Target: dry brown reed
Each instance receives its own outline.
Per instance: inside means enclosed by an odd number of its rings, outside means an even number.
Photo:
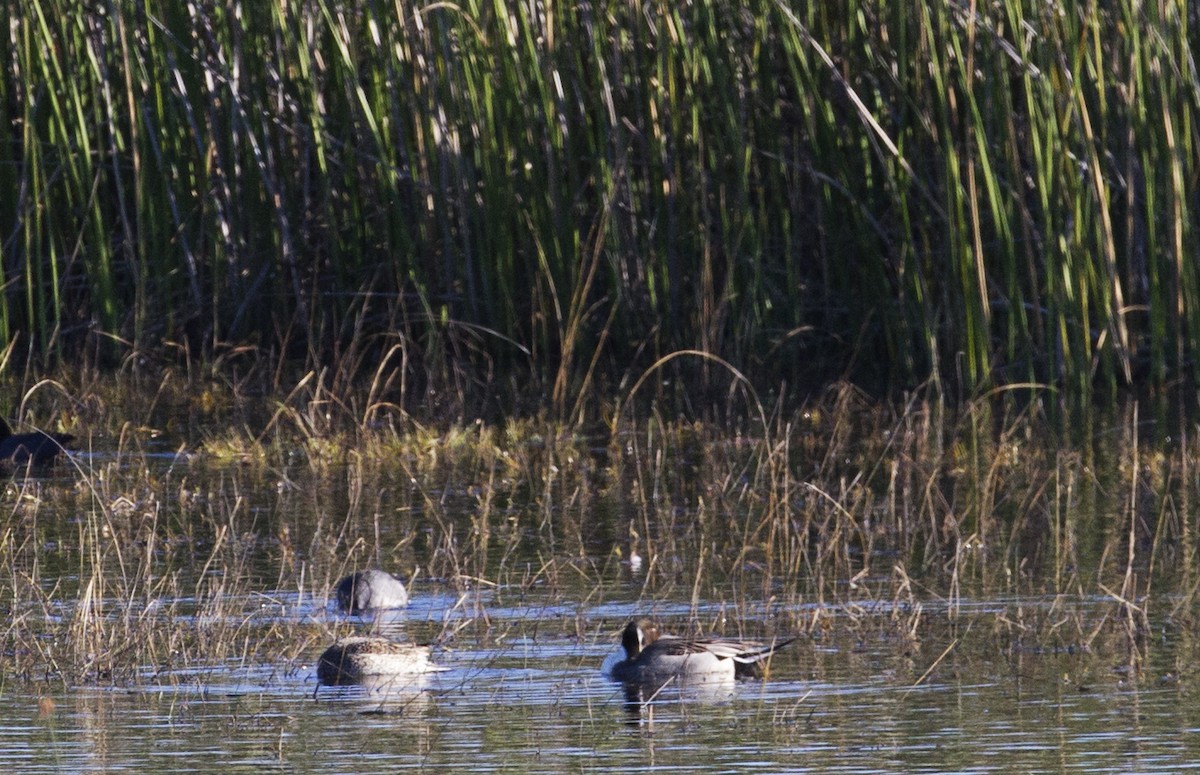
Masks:
[[[1014,661],[1044,649],[1113,655],[1135,672],[1149,660],[1155,627],[1197,628],[1189,612],[1199,586],[1192,512],[1196,445],[1189,434],[1164,434],[1161,416],[1150,421],[1135,407],[1061,432],[1036,401],[997,396],[953,410],[933,396],[882,407],[848,385],[838,385],[800,407],[759,404],[737,428],[618,411],[608,429],[590,436],[548,418],[421,424],[378,399],[380,385],[369,387],[370,402],[332,396],[328,375],[311,374],[280,399],[252,411],[250,397],[193,398],[198,407],[223,405],[244,422],[201,431],[204,446],[192,448],[156,418],[187,404],[171,380],[152,381],[153,399],[119,402],[85,385],[42,386],[22,405],[31,417],[88,418],[80,454],[49,472],[13,471],[0,503],[0,598],[8,614],[2,636],[5,677],[34,681],[128,683],[229,663],[303,663],[310,651],[344,627],[323,614],[332,584],[347,570],[376,564],[396,571],[455,602],[442,620],[424,624],[428,637],[504,639],[515,624],[490,621],[488,607],[511,603],[574,605],[575,618],[535,624],[604,639],[611,623],[589,620],[588,611],[610,601],[686,604],[698,629],[766,635],[801,632],[816,638],[886,638],[912,664],[909,679],[952,665],[967,641]]]

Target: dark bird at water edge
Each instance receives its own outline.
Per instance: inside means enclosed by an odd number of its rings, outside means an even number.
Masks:
[[[4,419],[0,417],[0,463],[8,463],[44,465],[52,463],[59,454],[65,451],[65,446],[75,438],[71,435],[38,431],[28,433],[14,434],[10,426]]]

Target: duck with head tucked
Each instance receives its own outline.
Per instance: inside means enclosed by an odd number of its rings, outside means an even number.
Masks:
[[[404,584],[391,574],[379,569],[369,569],[348,575],[339,582],[335,591],[338,608],[347,614],[361,614],[372,610],[401,608],[408,605],[409,597]]]
[[[629,621],[623,632],[622,643],[626,657],[611,669],[613,679],[628,683],[660,683],[674,678],[685,681],[732,680],[736,678],[754,678],[763,676],[762,662],[776,651],[793,642],[793,638],[766,644],[712,637],[679,637],[660,633],[656,625],[648,619]]]
[[[429,646],[395,642],[386,638],[370,636],[351,636],[339,640],[325,650],[318,661],[317,674],[319,684],[330,686],[340,686],[358,684],[382,677],[413,676],[445,670],[429,662],[431,650]]]

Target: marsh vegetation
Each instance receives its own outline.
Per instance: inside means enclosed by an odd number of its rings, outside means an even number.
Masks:
[[[5,463],[0,511],[0,691],[52,700],[86,696],[85,725],[109,690],[211,699],[210,690],[305,686],[323,648],[368,626],[332,610],[333,585],[351,571],[376,566],[403,576],[414,596],[402,630],[452,667],[440,689],[404,699],[401,715],[438,718],[437,697],[492,711],[522,703],[601,734],[590,685],[631,615],[656,614],[673,629],[765,641],[796,636],[751,716],[718,719],[726,734],[794,748],[812,718],[851,727],[856,710],[825,712],[856,692],[885,698],[874,719],[904,740],[924,722],[903,712],[922,691],[968,726],[970,675],[1023,692],[1030,681],[1059,712],[1088,692],[1189,692],[1198,660],[1195,378],[1200,331],[1197,226],[1200,22],[1189,4],[1124,0],[1089,7],[1011,0],[988,4],[855,2],[794,9],[784,2],[708,3],[193,3],[0,0],[0,191],[0,364],[0,406],[17,433],[74,434],[75,454],[51,467]],[[273,707],[250,714],[279,734],[275,749],[255,737],[249,758],[287,759],[307,723]],[[433,733],[453,726],[443,717],[406,739],[433,761],[461,762]],[[537,746],[537,725],[518,712],[502,742]],[[537,686],[514,700],[500,685]]]
[[[680,350],[698,350],[732,363],[760,387],[787,384],[804,394],[841,377],[878,391],[936,380],[960,398],[1003,383],[1051,383],[1079,404],[1137,384],[1164,390],[1181,378],[1195,380],[1200,323],[1197,268],[1198,24],[1193,3],[1123,1],[1085,6],[1015,0],[986,4],[866,0],[796,9],[772,0],[737,3],[401,3],[310,0],[282,3],[113,2],[85,8],[69,0],[5,0],[0,63],[4,70],[0,155],[0,216],[6,283],[0,298],[0,338],[38,356],[111,365],[129,357],[214,362],[228,369],[255,356],[332,370],[344,381],[394,371],[418,402],[427,383],[481,412],[551,405],[560,420],[588,419],[654,362]],[[679,358],[669,366],[677,387],[663,397],[709,408],[726,384],[702,363]],[[277,393],[293,384],[281,370]]]
[[[232,756],[245,744],[270,747],[266,762],[370,749],[385,762],[409,761],[403,741],[421,740],[429,762],[456,762],[463,732],[505,729],[480,749],[481,762],[539,745],[552,759],[634,722],[693,739],[695,719],[713,717],[723,737],[767,745],[779,767],[799,745],[820,761],[871,745],[853,733],[861,717],[895,730],[897,772],[926,759],[907,743],[943,734],[922,724],[933,706],[977,741],[943,740],[969,760],[996,744],[982,720],[1015,690],[1024,701],[1115,724],[1089,697],[1135,697],[1173,722],[1142,735],[1169,740],[1194,682],[1196,658],[1196,449],[1185,424],[1141,415],[1136,405],[1055,435],[1035,404],[1020,406],[1001,396],[956,410],[920,398],[888,411],[844,384],[790,412],[781,405],[755,414],[735,429],[656,417],[618,422],[589,434],[540,419],[425,426],[391,408],[368,412],[369,423],[324,400],[316,376],[282,402],[229,394],[206,400],[169,374],[131,394],[138,380],[45,383],[28,394],[22,417],[51,429],[63,424],[81,437],[73,457],[52,469],[10,470],[0,540],[0,599],[4,600],[3,689],[16,709],[49,700],[48,723],[83,724],[110,742],[110,761],[153,760],[103,708],[124,707],[162,719],[163,729],[223,730],[217,756]],[[713,632],[744,639],[800,639],[774,656],[767,681],[715,697],[662,693],[648,706],[617,695],[603,674],[628,617],[653,614],[675,632]],[[335,640],[372,631],[367,620],[334,612],[336,581],[363,566],[392,568],[409,580],[413,599],[397,630],[405,640],[434,643],[435,661],[447,671],[401,694],[312,696],[318,657]],[[1102,754],[1089,724],[1063,721],[1059,731],[1083,762]],[[1039,725],[1020,724],[1036,752]],[[1185,749],[1163,759],[1168,770],[1190,755]],[[189,732],[178,745],[207,746]]]
[[[1036,408],[996,399],[955,411],[919,399],[887,412],[845,385],[789,414],[781,406],[750,419],[737,432],[660,418],[614,424],[612,432],[588,434],[544,421],[458,425],[435,431],[395,413],[387,424],[344,422],[314,407],[319,391],[295,393],[271,413],[256,409],[263,432],[235,436],[203,421],[192,438],[171,420],[183,395],[160,389],[145,414],[129,416],[83,385],[36,392],[28,412],[34,417],[69,417],[86,434],[76,455],[50,471],[13,472],[0,550],[9,615],[5,635],[7,676],[33,682],[130,684],[235,659],[302,670],[341,624],[324,616],[279,616],[279,611],[328,609],[337,580],[354,568],[385,566],[454,597],[456,614],[426,631],[429,640],[490,642],[511,637],[510,625],[493,632],[486,607],[533,595],[577,614],[535,626],[564,628],[582,638],[613,641],[613,621],[586,613],[614,596],[652,607],[658,602],[688,605],[703,628],[740,634],[750,621],[759,637],[883,626],[902,650],[919,641],[930,617],[964,629],[988,648],[1096,650],[1139,671],[1167,627],[1188,627],[1197,581],[1195,444],[1186,434],[1164,435],[1164,420],[1139,416],[1136,405],[1065,437],[1049,433]],[[1051,615],[970,616],[973,604],[1006,599],[1052,598]],[[1108,600],[1099,619],[1071,615],[1072,601]],[[304,420],[319,413],[331,424],[320,433]],[[256,400],[231,402],[243,412]]]

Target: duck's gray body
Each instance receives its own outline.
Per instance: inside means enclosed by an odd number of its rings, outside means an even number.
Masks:
[[[351,574],[340,581],[336,588],[336,596],[339,609],[349,614],[359,614],[370,610],[400,608],[408,605],[409,597],[405,586],[399,579],[384,571],[376,569],[370,569]]]
[[[627,657],[613,667],[611,672],[613,679],[624,682],[649,683],[661,682],[674,678],[685,680],[732,680],[739,677],[760,677],[762,673],[762,661],[775,651],[791,643],[794,639],[779,641],[769,645],[718,638],[701,638],[679,637],[661,634],[653,623],[647,620],[630,621],[623,633],[621,641]]]

